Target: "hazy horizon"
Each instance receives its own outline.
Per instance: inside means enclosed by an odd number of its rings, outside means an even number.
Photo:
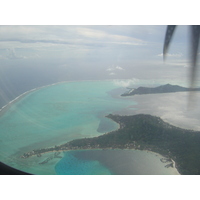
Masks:
[[[28,90],[38,87],[62,81],[89,80],[122,79],[140,80],[141,79],[147,80],[151,79],[156,81],[157,79],[180,80],[188,82],[187,76],[189,65],[188,45],[190,37],[189,36],[188,26],[178,26],[171,45],[167,59],[164,64],[162,54],[164,37],[165,37],[166,26],[156,25],[151,26],[126,25],[121,26],[117,25],[111,26],[107,25],[85,26],[70,25],[64,26],[15,26],[0,26],[0,79],[1,105]]]

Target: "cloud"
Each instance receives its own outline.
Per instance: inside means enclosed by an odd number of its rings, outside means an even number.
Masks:
[[[168,63],[168,65],[180,67],[187,68],[191,67],[190,66],[190,65],[188,61],[183,61],[185,62],[181,61],[177,62],[179,61],[175,62],[172,62]]]
[[[113,72],[112,72],[108,74],[112,76],[117,74]]]
[[[183,54],[182,53],[172,54],[168,53],[167,52],[166,57],[173,57],[177,58],[178,57],[179,58],[183,56]],[[156,56],[163,57],[163,53],[159,54]]]
[[[112,68],[107,68],[106,71],[114,71],[116,69]]]
[[[162,70],[160,66],[163,62],[159,56],[163,54],[156,55],[161,52],[161,48],[163,44],[164,31],[165,27],[157,26],[0,26],[0,48],[1,56],[7,59],[21,59],[26,55],[26,63],[35,56],[40,62],[53,60],[55,61],[50,63],[59,62],[67,62],[75,64],[79,63],[83,66],[93,66],[94,61],[98,65],[102,73],[102,77],[112,76],[116,75],[117,78],[130,78],[133,76],[138,78],[142,78],[150,76],[156,77],[156,74],[161,74]],[[180,61],[186,54],[182,48],[183,54],[177,53],[168,55],[174,63],[173,57],[181,57]],[[171,69],[169,76],[175,76]],[[152,33],[150,38],[149,34],[150,30]],[[110,63],[115,63],[115,65],[110,65]],[[145,72],[147,68],[148,73]],[[166,62],[168,65],[170,62]]]
[[[109,72],[109,76],[110,74],[112,76],[117,74],[117,71],[120,71],[125,70],[125,69],[119,66],[113,66],[108,68],[105,70]]]
[[[26,57],[16,55],[15,49],[13,48],[9,48],[11,49],[7,49],[7,53],[6,58],[9,59],[23,59]]]
[[[123,33],[119,30],[112,33],[109,32],[110,28],[103,26],[0,26],[0,39],[1,49],[10,48],[23,48],[46,47],[50,47],[55,45],[59,46],[60,45],[71,46],[80,48],[81,46],[90,48],[91,47],[95,48],[109,46],[116,46],[123,45],[121,46],[140,45],[144,45],[145,41],[141,40],[135,35],[130,35]],[[120,27],[123,29],[125,27]]]
[[[110,67],[105,70],[108,71],[114,71],[121,70],[125,70],[125,69],[119,66],[114,66],[116,67],[112,66],[114,67]]]
[[[122,67],[118,66],[117,65],[115,69],[120,70],[124,70]]]
[[[120,44],[127,45],[145,45],[146,43],[146,42],[140,39],[128,36],[122,35],[118,33],[113,34],[106,32],[106,28],[105,30],[98,30],[91,28],[93,27],[87,28],[83,27],[79,27],[75,29],[79,35],[89,39],[93,39],[98,40],[101,42],[106,43]]]
[[[133,78],[133,79],[119,80],[114,80],[114,84],[121,87],[128,87],[133,86],[139,83],[140,83],[140,79]]]

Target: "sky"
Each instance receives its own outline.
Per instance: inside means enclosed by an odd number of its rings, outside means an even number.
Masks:
[[[0,26],[0,68],[6,71],[8,69],[13,72],[19,70],[20,72],[30,70],[40,76],[54,75],[58,81],[76,79],[116,79],[120,78],[124,79],[131,78],[172,78],[183,75],[189,65],[188,58],[189,26],[179,26],[173,39],[166,62],[163,62],[162,51],[166,28],[166,25],[139,25],[117,25],[80,26],[76,25],[62,26],[19,26],[15,26]]]
[[[163,62],[163,57],[162,53],[165,34],[167,25],[0,25],[0,90],[5,102],[5,96],[9,100],[28,90],[38,87],[63,81],[92,80],[123,79],[127,79],[126,84],[122,83],[122,86],[128,86],[138,80],[156,80],[160,79],[175,80],[182,80],[189,82],[188,75],[190,63],[189,62],[189,44],[190,38],[189,26],[182,25],[178,26],[175,33],[165,62]]]

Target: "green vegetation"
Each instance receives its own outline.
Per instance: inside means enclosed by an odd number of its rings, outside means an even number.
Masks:
[[[143,150],[150,150],[161,154],[172,159],[176,162],[176,166],[178,170],[181,174],[200,174],[200,162],[199,158],[200,154],[200,132],[178,128],[167,123],[160,119],[160,118],[149,115],[140,114],[140,115],[129,116],[125,116],[109,115],[108,117],[119,123],[121,127],[119,130],[94,138],[81,139],[72,141],[68,143],[69,146],[83,148],[89,147],[110,148],[131,148]]]
[[[131,149],[148,150],[159,153],[167,158],[172,159],[176,162],[176,167],[180,174],[200,174],[200,162],[199,158],[200,154],[200,132],[189,130],[182,129],[171,125],[165,122],[158,117],[143,114],[128,116],[110,115],[106,116],[120,124],[120,129],[111,132],[97,137],[91,138],[87,138],[74,140],[62,145],[50,148],[35,150],[25,154],[21,157],[26,158],[33,155],[38,155],[38,153],[45,153],[51,151],[61,151],[79,149],[119,149],[117,148],[126,149]]]
[[[142,87],[136,88],[138,89],[134,89],[128,88],[131,89],[127,92],[121,95],[122,96],[128,96],[137,95],[148,94],[165,93],[179,92],[192,91],[200,91],[200,88],[187,88],[176,85],[173,85],[167,84],[165,85],[159,86],[154,88]]]

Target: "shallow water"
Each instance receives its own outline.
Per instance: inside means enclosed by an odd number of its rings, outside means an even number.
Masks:
[[[34,149],[47,147],[62,144],[68,141],[78,138],[97,136],[116,129],[120,126],[111,120],[104,117],[113,112],[124,108],[135,103],[131,100],[125,100],[122,98],[114,98],[108,93],[118,87],[111,81],[87,81],[83,82],[70,82],[62,83],[39,89],[26,95],[18,101],[13,103],[10,107],[0,118],[0,133],[1,139],[0,141],[1,161],[18,168],[31,172],[29,164],[28,165],[29,159],[24,160],[20,158],[23,153]],[[26,162],[28,167],[25,170]]]
[[[30,173],[39,174],[176,174],[173,169],[166,169],[160,161],[159,157],[152,153],[152,155],[146,152],[139,153],[133,150],[129,151],[116,150],[96,151],[98,150],[69,152],[61,154],[64,158],[52,158],[54,155],[54,152],[45,154],[40,157],[35,156],[27,159],[19,158],[23,153],[31,151],[34,149],[49,147],[62,144],[77,138],[91,137],[98,136],[119,128],[119,125],[105,116],[111,113],[115,113],[126,114],[128,109],[134,111],[134,107],[137,103],[131,98],[124,98],[119,96],[124,89],[115,84],[115,81],[85,81],[83,82],[69,82],[61,83],[42,88],[29,93],[18,101],[13,103],[0,117],[0,160],[5,163],[16,168]],[[51,157],[52,159],[45,164],[38,164]],[[106,160],[113,161],[108,163]],[[68,168],[65,167],[67,164]]]

